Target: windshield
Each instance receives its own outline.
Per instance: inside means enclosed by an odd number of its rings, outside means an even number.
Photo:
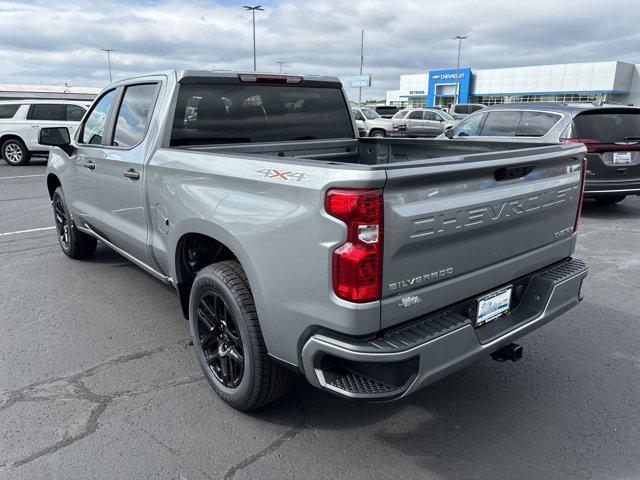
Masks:
[[[372,120],[380,118],[382,118],[375,110],[368,108],[364,108],[362,109],[361,109],[363,113],[368,120]]]
[[[612,109],[608,110],[595,110],[583,112],[575,117],[570,128],[569,138],[594,140],[600,143],[611,143],[629,141],[640,141],[640,109]]]
[[[450,121],[455,121],[455,119],[448,113],[444,111],[440,111],[438,112],[445,120]]]
[[[408,111],[409,110],[401,110],[392,117],[394,119],[401,119],[405,117],[407,115]]]
[[[344,138],[353,138],[354,134],[349,110],[340,88],[245,84],[224,85],[206,84],[183,84],[180,88],[172,129],[171,146],[202,144],[246,143]]]

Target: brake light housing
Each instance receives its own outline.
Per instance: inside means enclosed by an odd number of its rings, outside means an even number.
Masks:
[[[325,209],[328,214],[340,220],[347,226],[347,237],[345,241],[332,252],[332,276],[334,293],[340,298],[352,302],[361,303],[379,300],[381,295],[382,271],[383,215],[382,190],[378,189],[331,189],[325,195]]]
[[[578,203],[577,212],[575,220],[573,229],[573,233],[576,233],[578,228],[580,219],[583,202],[584,198],[584,194],[586,181],[587,163],[587,159],[583,157],[581,163],[580,190],[578,199]]]
[[[239,73],[237,76],[240,82],[245,83],[272,84],[300,84],[303,80],[302,76],[285,75],[255,73]]]

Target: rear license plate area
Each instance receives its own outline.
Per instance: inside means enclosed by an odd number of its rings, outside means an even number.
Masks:
[[[630,165],[631,163],[631,152],[613,152],[613,164],[616,165]]]
[[[511,299],[513,287],[514,286],[510,285],[497,290],[477,299],[477,311],[475,323],[475,327],[479,327],[509,312],[511,307]]]

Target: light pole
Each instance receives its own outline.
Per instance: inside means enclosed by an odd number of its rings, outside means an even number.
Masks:
[[[104,48],[100,50],[107,52],[108,67],[109,71],[110,83],[112,83],[112,74],[110,60],[110,53],[116,51],[113,49],[104,49]]]
[[[469,37],[467,36],[457,35],[453,37],[454,40],[458,40],[459,43],[458,48],[457,62],[457,66],[456,70],[459,70],[460,66],[460,60],[461,44],[462,40],[463,40]]]
[[[280,64],[279,65],[279,70],[281,74],[283,71],[283,65],[287,64],[289,62],[283,61],[277,61],[276,63]]]
[[[361,41],[360,62],[360,76],[362,77],[363,72],[364,58],[364,31],[362,28],[361,33]],[[359,87],[359,98],[358,105],[360,106],[362,102],[362,87]]]
[[[264,10],[260,5],[254,6],[246,6],[246,5],[242,7],[247,10],[252,12],[253,28],[253,64],[254,66],[253,70],[256,71],[256,45],[255,24],[255,12],[258,11],[264,11]]]

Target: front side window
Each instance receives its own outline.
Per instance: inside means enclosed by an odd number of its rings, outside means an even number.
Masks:
[[[439,121],[442,119],[441,118],[436,112],[430,111],[425,111],[424,115],[424,119],[426,120],[435,121]]]
[[[156,95],[157,84],[143,84],[139,85],[133,85],[126,88],[116,121],[113,143],[115,146],[132,147],[141,142],[144,137],[145,132],[150,119],[152,110]]]
[[[9,119],[14,117],[16,113],[20,106],[20,104],[3,104],[5,105],[0,105],[0,119]]]
[[[101,145],[106,125],[109,111],[115,97],[115,90],[111,90],[102,96],[102,98],[94,106],[91,112],[87,118],[83,127],[80,139],[80,143],[96,145]]]
[[[484,136],[514,136],[522,115],[522,111],[495,111],[489,113],[486,120],[483,125],[481,135]]]
[[[398,112],[393,116],[393,119],[402,119],[407,115],[408,111],[407,110],[403,110]]]
[[[66,111],[65,120],[70,121],[77,122],[81,120],[85,113],[86,109],[80,106],[72,104],[66,104]]]
[[[366,114],[367,109],[356,110],[351,114],[340,88],[336,87],[315,87],[254,84],[182,84],[180,88],[174,118],[171,140],[171,146],[313,140],[314,139],[353,138],[352,115],[359,120],[359,112]]]
[[[27,120],[52,121],[64,121],[66,118],[66,105],[62,104],[33,104],[30,109],[27,116]]]
[[[454,136],[459,136],[463,137],[468,136],[475,136],[479,135],[480,127],[486,115],[484,114],[478,114],[469,117],[457,125],[453,130]]]
[[[526,111],[523,115],[517,128],[516,135],[517,136],[540,137],[545,135],[560,119],[561,115],[551,113]]]
[[[469,108],[469,113],[471,113],[475,112],[484,108],[482,105],[470,105]]]
[[[411,111],[407,118],[408,119],[422,120],[423,116],[423,112],[420,110]]]

